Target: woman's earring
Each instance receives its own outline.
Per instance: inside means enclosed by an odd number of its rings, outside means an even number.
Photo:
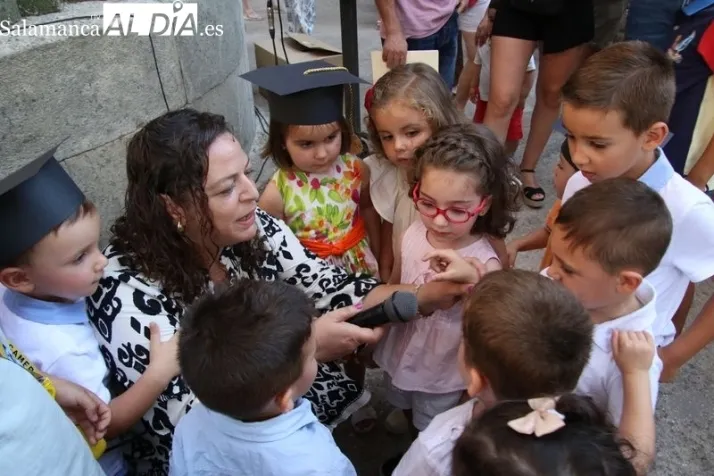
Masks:
[[[177,230],[179,233],[183,233],[184,229],[184,227],[182,223],[180,222],[178,222],[176,226]]]

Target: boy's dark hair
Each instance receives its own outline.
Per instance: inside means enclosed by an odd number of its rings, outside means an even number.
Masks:
[[[532,411],[526,401],[512,401],[499,403],[469,424],[456,442],[452,456],[452,476],[528,476],[537,475],[560,476],[583,475],[614,476],[633,476],[637,474],[629,458],[634,457],[634,447],[628,442],[618,438],[616,429],[608,420],[607,416],[597,408],[590,398],[568,394],[558,400],[556,410],[565,417],[565,426],[550,434],[541,436],[520,434],[508,426],[508,422],[523,417]]]
[[[598,182],[578,191],[564,203],[555,222],[564,232],[564,236],[571,248],[581,249],[588,256],[599,263],[608,274],[614,275],[625,269],[635,269],[645,276],[655,270],[661,261],[670,243],[673,227],[671,215],[664,201],[659,194],[641,182],[629,178],[619,177]]]
[[[676,90],[674,66],[667,55],[648,43],[641,41],[628,41],[613,44],[590,56],[570,77],[562,89],[563,101],[579,108],[593,108],[605,111],[612,110],[621,113],[624,126],[639,136],[657,122],[667,122],[674,102]]]
[[[413,190],[427,168],[446,169],[465,174],[477,179],[479,191],[491,197],[491,204],[487,213],[476,220],[471,231],[474,234],[483,233],[496,237],[503,238],[512,230],[515,223],[515,213],[518,209],[518,189],[513,179],[515,169],[502,144],[488,128],[482,125],[469,123],[445,126],[433,135],[416,153],[416,158]]]
[[[272,158],[276,167],[284,170],[288,170],[292,168],[294,164],[285,146],[286,137],[290,125],[271,120],[269,124],[268,134],[268,138],[261,153],[262,158]],[[340,128],[341,140],[341,145],[340,154],[344,154],[352,152],[357,153],[355,149],[359,146],[359,141],[354,134],[351,126],[345,117],[340,117],[337,121]],[[319,125],[313,127],[322,127]]]
[[[563,286],[535,272],[512,269],[487,273],[476,286],[465,305],[463,321],[464,356],[467,365],[478,370],[488,382],[497,399],[522,399],[553,395],[573,391],[588,360],[592,344],[593,324],[587,312],[576,298]]]
[[[290,387],[301,375],[305,358],[303,349],[311,334],[311,325],[316,312],[308,296],[298,288],[279,281],[273,282],[246,279],[213,294],[209,293],[194,304],[182,319],[179,340],[179,361],[184,381],[206,407],[235,419],[248,420],[257,417],[270,400]]]
[[[90,201],[85,199],[85,200],[72,215],[48,232],[46,236],[51,233],[56,235],[63,226],[75,223],[85,216],[96,212],[96,206]],[[37,243],[18,256],[10,262],[6,263],[0,263],[0,269],[2,269],[17,266],[21,266],[29,264],[31,260],[33,251]]]

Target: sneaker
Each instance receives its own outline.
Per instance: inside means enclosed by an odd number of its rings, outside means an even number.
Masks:
[[[384,423],[384,426],[387,431],[393,434],[398,435],[407,434],[409,431],[409,422],[406,416],[402,410],[398,409],[393,409],[387,416]]]

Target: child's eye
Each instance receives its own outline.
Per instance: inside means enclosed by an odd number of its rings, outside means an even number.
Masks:
[[[85,252],[83,252],[76,256],[73,262],[77,264],[82,262],[87,255],[87,253]]]
[[[298,143],[298,146],[304,149],[306,149],[312,147],[313,144],[312,141],[304,141]]]
[[[336,139],[338,134],[336,133],[332,133],[334,134],[329,135],[326,140],[327,142],[331,142],[335,140]]]
[[[384,141],[388,141],[392,140],[392,136],[390,135],[384,135],[380,137],[380,140]]]
[[[597,142],[592,142],[591,140],[590,145],[594,148],[599,149],[603,149],[607,147],[607,144],[605,144]]]
[[[409,131],[406,133],[407,137],[414,137],[420,133],[420,131]]]

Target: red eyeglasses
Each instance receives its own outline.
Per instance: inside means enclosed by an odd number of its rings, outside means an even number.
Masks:
[[[417,183],[412,192],[412,198],[415,204],[417,211],[428,218],[434,218],[439,215],[443,215],[447,221],[457,224],[464,223],[476,216],[483,211],[487,204],[486,197],[483,197],[474,210],[469,210],[461,208],[455,207],[444,209],[437,207],[433,202],[425,200],[419,196],[420,183]]]

